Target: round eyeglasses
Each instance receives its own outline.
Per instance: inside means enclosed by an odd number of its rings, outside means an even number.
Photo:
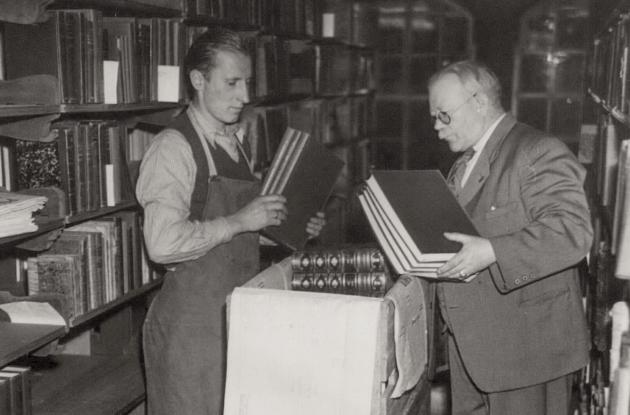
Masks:
[[[436,120],[439,120],[442,124],[447,125],[451,124],[452,119],[452,115],[467,103],[472,98],[476,97],[477,93],[476,91],[475,93],[471,94],[468,98],[459,105],[453,109],[446,111],[442,110],[438,111],[435,115],[431,114],[432,125],[435,125]]]

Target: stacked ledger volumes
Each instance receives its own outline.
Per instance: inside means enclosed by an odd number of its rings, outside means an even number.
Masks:
[[[330,150],[306,133],[291,128],[287,128],[263,184],[261,195],[281,194],[287,198],[288,217],[278,226],[271,226],[264,229],[263,233],[270,238],[294,251],[303,248],[307,240],[306,226],[310,218],[322,209],[331,192],[344,163],[333,154]]]
[[[382,171],[376,170],[367,180],[358,197],[372,229],[380,245],[396,273],[437,279],[436,271],[457,252],[461,249],[461,244],[444,238],[444,232],[457,232],[470,235],[479,235],[473,224],[448,187],[441,173],[435,170]]]
[[[313,249],[294,252],[291,258],[292,277],[291,282],[291,289],[301,291],[312,291],[353,295],[383,297],[392,286],[394,282],[381,250],[375,247],[358,247],[350,246],[342,248],[335,248]]]

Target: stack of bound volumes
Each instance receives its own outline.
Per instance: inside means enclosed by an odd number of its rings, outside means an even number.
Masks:
[[[314,291],[352,295],[383,297],[393,284],[391,275],[385,263],[385,259],[382,253],[378,248],[368,247],[350,247],[341,249],[331,248],[327,249],[298,251],[291,256],[292,275],[291,288],[295,290],[308,291]]]
[[[287,198],[288,218],[278,226],[272,226],[264,229],[263,233],[270,238],[294,251],[303,248],[307,240],[306,226],[310,218],[321,210],[330,194],[344,163],[340,160],[328,149],[305,133],[291,128],[287,128],[263,184],[261,195],[280,194]]]
[[[448,187],[441,173],[436,170],[408,170],[406,171],[373,171],[359,195],[359,200],[373,231],[385,254],[398,274],[406,274],[430,278],[437,278],[437,270],[456,253],[461,249],[461,244],[444,238],[444,232],[457,232],[470,235],[478,235],[473,224]]]

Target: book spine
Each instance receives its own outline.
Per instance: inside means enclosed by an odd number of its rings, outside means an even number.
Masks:
[[[296,272],[292,274],[291,289],[299,291],[310,291],[343,294],[348,295],[355,295],[379,297],[383,297],[393,284],[390,274],[385,272],[341,272],[337,273],[331,272]]]

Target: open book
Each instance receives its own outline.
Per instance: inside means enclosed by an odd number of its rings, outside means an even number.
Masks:
[[[461,244],[448,240],[443,236],[443,232],[458,232],[471,235],[479,235],[473,224],[448,187],[441,173],[436,170],[376,171],[372,172],[359,195],[359,200],[374,233],[386,256],[397,273],[437,279],[436,270],[461,249]]]
[[[307,240],[306,226],[310,218],[322,209],[331,192],[344,163],[327,148],[304,132],[287,128],[263,184],[261,195],[280,194],[287,198],[288,218],[278,226],[269,226],[261,232],[266,236],[292,250],[302,249]]]

